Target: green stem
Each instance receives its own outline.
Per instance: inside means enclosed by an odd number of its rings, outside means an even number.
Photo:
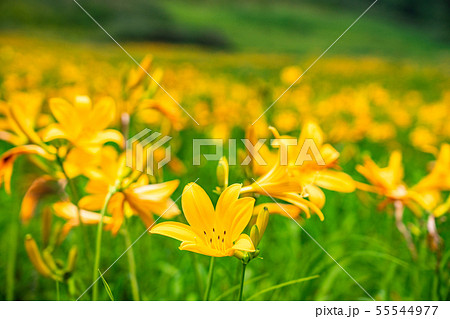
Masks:
[[[209,270],[208,276],[207,285],[204,296],[204,301],[208,301],[209,299],[211,289],[213,280],[214,270],[214,264],[215,258],[211,256]]]
[[[93,291],[92,300],[96,302],[98,295],[98,288],[97,283],[99,267],[100,263],[101,251],[101,246],[103,227],[103,220],[106,213],[107,207],[109,202],[111,198],[115,192],[115,190],[110,190],[106,196],[104,204],[100,213],[101,217],[99,223],[98,223],[96,240],[95,255],[94,261],[93,276]]]
[[[10,301],[14,299],[15,277],[15,271],[17,255],[17,242],[19,231],[19,218],[17,214],[12,214],[13,218],[12,223],[10,230],[9,241],[10,239],[10,247],[9,245],[10,250],[8,256],[8,262],[6,272],[7,272],[6,281],[6,300]],[[15,206],[14,207],[14,211],[18,211]]]
[[[77,210],[77,214],[80,230],[80,236],[83,236],[79,239],[83,239],[85,243],[89,243],[90,241],[88,235],[81,217],[81,213],[79,208],[77,204],[78,204],[79,198],[77,190],[75,185],[72,179],[68,175],[65,169],[64,170],[63,159],[56,153],[56,158],[62,172],[68,184],[71,191],[71,200],[76,206]],[[82,245],[84,251],[85,251],[88,262],[90,262],[92,257],[91,252],[87,244]]]
[[[127,253],[127,257],[128,261],[130,276],[131,287],[133,299],[134,301],[138,301],[140,300],[139,293],[139,288],[137,280],[136,271],[136,267],[135,258],[132,246],[132,243],[130,239],[128,230],[127,225],[128,224],[124,223],[123,232],[122,232],[124,237],[125,243],[127,247],[130,247]]]
[[[75,204],[77,203],[79,199],[78,197],[78,193],[74,184],[72,180],[68,175],[64,167],[62,158],[58,155],[56,155],[56,158],[61,170],[69,185],[71,192],[72,196],[72,200]]]
[[[56,283],[56,293],[57,301],[60,301],[60,294],[59,281],[55,281]]]
[[[239,295],[239,301],[242,301],[243,297],[244,284],[245,272],[247,264],[245,263],[241,264],[243,265],[242,269],[241,278],[240,288]]]

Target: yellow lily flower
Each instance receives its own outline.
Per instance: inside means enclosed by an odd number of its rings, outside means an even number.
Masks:
[[[41,113],[42,95],[38,93],[26,93],[18,92],[11,95],[7,102],[0,101],[0,115],[4,115],[4,117],[0,117],[0,139],[8,142],[14,145],[22,145],[31,142],[38,144],[41,142],[35,131],[36,127],[41,127],[49,124],[50,118],[48,114]]]
[[[38,155],[46,159],[51,161],[55,159],[54,155],[50,154],[43,148],[37,145],[24,145],[22,146],[18,146],[9,150],[2,154],[0,158],[0,186],[3,182],[5,185],[5,189],[8,194],[11,192],[11,188],[10,183],[13,170],[13,166],[15,161],[19,155]]]
[[[182,242],[179,249],[216,257],[233,256],[236,251],[241,251],[254,252],[255,248],[249,236],[242,233],[245,228],[248,224],[252,216],[254,202],[254,198],[244,198],[238,199],[241,188],[241,184],[234,184],[226,188],[220,196],[215,209],[210,199],[204,190],[200,186],[195,183],[191,183],[185,186],[182,197],[182,203],[183,211],[189,225],[176,222],[165,222],[155,225],[150,231],[150,233],[164,235],[178,240]]]
[[[369,181],[370,185],[362,183],[357,183],[357,187],[362,190],[376,193],[387,198],[388,202],[393,202],[398,201],[409,207],[416,215],[420,215],[422,213],[414,207],[414,202],[424,208],[428,208],[422,195],[411,189],[409,189],[403,181],[404,171],[403,173],[402,158],[402,154],[398,151],[394,151],[390,156],[388,167],[381,168],[368,157],[364,159],[364,164],[356,166],[356,170]]]
[[[450,196],[448,196],[447,200],[436,207],[432,212],[435,217],[438,218],[442,216],[450,211]]]
[[[82,223],[85,225],[94,225],[99,223],[101,219],[101,214],[81,209],[69,202],[59,202],[52,205],[53,209],[56,215],[66,220],[66,222],[61,230],[60,240],[64,239],[73,227],[79,226],[79,218],[81,218]],[[108,216],[104,216],[103,221],[104,224],[107,225],[111,224],[112,218]]]
[[[74,106],[62,98],[52,98],[50,101],[50,108],[53,115],[58,123],[51,124],[40,132],[44,141],[47,142],[57,139],[64,139],[69,141],[76,147],[91,153],[97,152],[107,142],[113,142],[119,145],[123,145],[124,141],[122,134],[118,131],[113,129],[106,129],[113,120],[115,112],[114,100],[107,98],[103,98],[98,103],[93,106],[89,97],[85,96],[76,96]]]
[[[173,201],[170,197],[179,185],[179,181],[175,180],[157,184],[149,184],[149,180],[147,175],[142,175],[138,178],[139,172],[135,171],[127,178],[122,178],[125,159],[123,155],[119,157],[117,153],[109,148],[104,154],[106,157],[101,166],[89,174],[90,180],[87,184],[85,189],[89,195],[84,196],[78,203],[81,208],[94,211],[100,210],[111,187],[115,187],[117,191],[111,198],[108,205],[108,210],[112,215],[112,222],[109,227],[113,234],[117,233],[121,226],[125,217],[134,215],[138,215],[149,228],[154,222],[153,214],[167,218],[172,218],[180,213],[178,206]]]
[[[46,196],[63,192],[65,181],[61,180],[55,181],[51,176],[45,175],[41,176],[34,180],[26,192],[22,200],[20,212],[20,217],[23,223],[28,223],[32,218],[40,200]]]
[[[429,189],[442,190],[450,190],[450,144],[442,144],[439,154],[433,168],[431,172],[418,183],[414,188],[417,191]]]
[[[318,215],[321,220],[325,219],[321,210],[325,203],[325,195],[320,188],[343,192],[352,192],[355,188],[355,184],[352,178],[343,172],[335,171],[339,154],[331,145],[323,143],[323,133],[315,123],[311,122],[307,122],[304,126],[296,145],[289,146],[285,144],[285,139],[293,139],[293,137],[280,135],[274,127],[270,128],[277,140],[281,152],[281,148],[285,146],[287,150],[287,156],[285,164],[281,162],[281,153],[280,153],[276,162],[271,166],[270,170],[260,177],[250,185],[243,188],[241,193],[254,192],[263,195],[283,200],[294,205],[306,214],[309,219],[311,211]],[[311,161],[297,162],[303,153],[302,147],[311,140],[314,142],[315,148],[320,153],[315,155],[320,158]],[[271,211],[279,212],[279,208]]]
[[[334,170],[339,167],[337,163],[340,154],[334,147],[329,144],[324,144],[324,134],[318,125],[313,122],[309,121],[304,124],[296,146],[290,147],[291,153],[288,153],[288,168],[292,171],[294,176],[300,180],[303,186],[307,185],[316,186],[327,189],[340,192],[353,192],[355,188],[355,184],[352,178],[345,173]],[[314,160],[306,160],[301,163],[297,163],[298,158],[302,155],[302,149],[308,142],[312,140],[315,147],[310,149],[314,154],[314,149],[318,150],[318,154],[312,155],[317,156]],[[277,139],[292,138],[288,136],[281,136],[275,128],[270,128],[274,135]],[[315,189],[314,192],[321,192],[320,189]],[[320,154],[321,158],[317,158]]]
[[[122,126],[127,126],[131,115],[137,116],[139,120],[147,124],[160,124],[164,118],[169,120],[172,127],[178,130],[182,128],[184,123],[179,107],[172,102],[172,100],[164,101],[167,97],[163,96],[157,100],[153,99],[159,88],[157,83],[161,82],[164,73],[162,69],[158,68],[151,72],[153,57],[147,54],[142,60],[139,66],[131,70],[123,83],[121,95],[117,95],[117,90],[112,92],[118,101],[117,110],[117,115]],[[153,78],[152,80],[149,75]]]

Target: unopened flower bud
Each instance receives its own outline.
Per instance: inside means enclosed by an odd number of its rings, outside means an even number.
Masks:
[[[253,225],[250,232],[250,237],[252,241],[254,246],[257,247],[260,241],[260,237],[259,230],[257,225]]]
[[[219,162],[216,171],[218,183],[220,187],[224,189],[224,188],[228,187],[229,170],[229,166],[227,161],[225,157],[222,157]]]
[[[78,250],[76,246],[72,247],[69,253],[66,271],[70,273],[74,271],[77,258],[78,254]]]
[[[267,207],[263,207],[263,208],[259,213],[257,219],[256,224],[257,228],[258,226],[259,236],[260,241],[266,229],[268,223],[269,217],[269,212]]]
[[[45,264],[40,253],[37,245],[35,241],[30,234],[27,234],[25,238],[25,247],[29,258],[33,265],[39,273],[46,277],[53,278],[52,273],[48,266]]]

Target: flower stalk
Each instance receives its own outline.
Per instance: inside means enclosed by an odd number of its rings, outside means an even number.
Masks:
[[[103,219],[104,219],[109,201],[116,191],[115,188],[111,188],[106,196],[105,201],[100,213],[101,217],[97,228],[96,243],[94,263],[93,274],[93,288],[92,301],[96,301],[98,297],[98,289],[97,282],[98,277],[97,273],[99,268],[101,255],[101,245],[103,229]]]
[[[243,265],[242,269],[240,285],[239,296],[239,301],[242,301],[243,297],[244,284],[245,274],[247,263],[246,261],[245,263],[243,259],[242,265]]]
[[[204,301],[208,301],[210,296],[210,291],[211,291],[214,273],[214,270],[215,258],[211,256],[209,270],[208,275],[207,284],[204,296]]]
[[[126,247],[129,247],[127,254],[128,263],[129,267],[132,296],[134,301],[138,301],[140,300],[139,293],[139,286],[137,281],[136,270],[136,266],[134,253],[128,230],[127,223],[124,223],[124,227],[122,233],[124,237]]]
[[[413,260],[417,260],[417,251],[410,233],[406,227],[403,221],[403,219],[404,207],[402,202],[398,200],[394,202],[395,211],[395,215],[396,225],[399,231],[403,236],[407,243],[408,249],[409,249],[412,256]]]

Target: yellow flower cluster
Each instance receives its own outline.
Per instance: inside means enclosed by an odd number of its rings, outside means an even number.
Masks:
[[[127,219],[138,216],[151,233],[164,235],[181,241],[180,249],[215,257],[236,256],[245,265],[259,255],[259,245],[268,224],[269,214],[279,214],[294,219],[315,214],[322,221],[326,216],[326,192],[352,193],[356,190],[378,194],[384,199],[378,207],[384,209],[391,203],[395,206],[396,226],[405,238],[413,256],[417,254],[410,233],[403,222],[404,207],[410,209],[418,219],[427,216],[427,230],[432,238],[432,250],[442,247],[435,222],[450,210],[450,199],[444,199],[450,188],[450,145],[444,142],[450,140],[450,92],[444,90],[433,100],[413,90],[397,92],[376,80],[391,72],[400,71],[387,62],[377,59],[349,60],[341,58],[327,61],[316,71],[322,77],[341,75],[344,81],[371,77],[358,86],[328,87],[329,82],[302,79],[262,117],[258,118],[302,73],[302,69],[294,65],[272,71],[278,76],[270,88],[261,82],[240,81],[222,73],[214,74],[183,64],[165,68],[149,55],[145,55],[140,66],[116,65],[113,55],[110,63],[98,59],[90,48],[74,49],[79,60],[66,59],[67,51],[55,44],[45,50],[10,37],[9,45],[0,46],[0,73],[2,77],[0,108],[0,138],[7,147],[0,157],[0,181],[8,194],[15,190],[13,168],[17,157],[24,154],[40,174],[32,181],[20,180],[29,186],[22,201],[21,216],[24,223],[30,221],[38,210],[45,209],[66,222],[59,230],[44,222],[43,231],[57,238],[40,251],[31,236],[26,236],[26,248],[31,261],[40,273],[57,281],[65,281],[74,270],[75,251],[69,255],[67,273],[52,264],[51,253],[69,234],[74,227],[81,230],[86,226],[97,225],[93,281],[98,275],[103,230],[108,230],[114,235],[126,230]],[[176,153],[192,143],[184,134],[225,139],[237,134],[245,135],[254,149],[247,149],[251,164],[239,168],[242,178],[231,183],[228,163],[224,158],[219,163],[217,184],[208,186],[220,195],[215,208],[206,191],[196,183],[187,183],[181,196],[181,207],[188,224],[172,221],[157,223],[160,218],[173,219],[182,213],[173,195],[189,171],[190,159],[173,157],[167,169],[159,168],[152,176],[126,166],[125,140],[146,126],[173,137],[172,145]],[[429,173],[413,186],[405,184],[401,151],[392,151],[387,167],[381,168],[368,155],[356,169],[369,183],[357,182],[338,165],[344,150],[356,145],[363,148],[366,143],[387,143],[389,149],[400,149],[403,143],[410,143],[416,150],[433,154],[436,158]],[[269,131],[273,136],[273,144],[255,148],[259,137],[266,137]],[[43,208],[39,203],[49,194],[57,195],[57,200]],[[404,76],[413,78],[422,71],[404,69]],[[198,127],[174,101],[179,101],[198,123]],[[254,152],[261,154],[267,164],[258,164]],[[168,171],[179,179],[166,178]],[[170,96],[160,87],[160,83],[170,91]],[[227,68],[227,57],[219,58]],[[270,203],[256,202],[265,197]],[[286,140],[295,141],[295,145],[286,144]],[[93,299],[97,298],[95,284]],[[359,156],[357,147],[352,151]],[[291,136],[300,130],[298,137]]]

